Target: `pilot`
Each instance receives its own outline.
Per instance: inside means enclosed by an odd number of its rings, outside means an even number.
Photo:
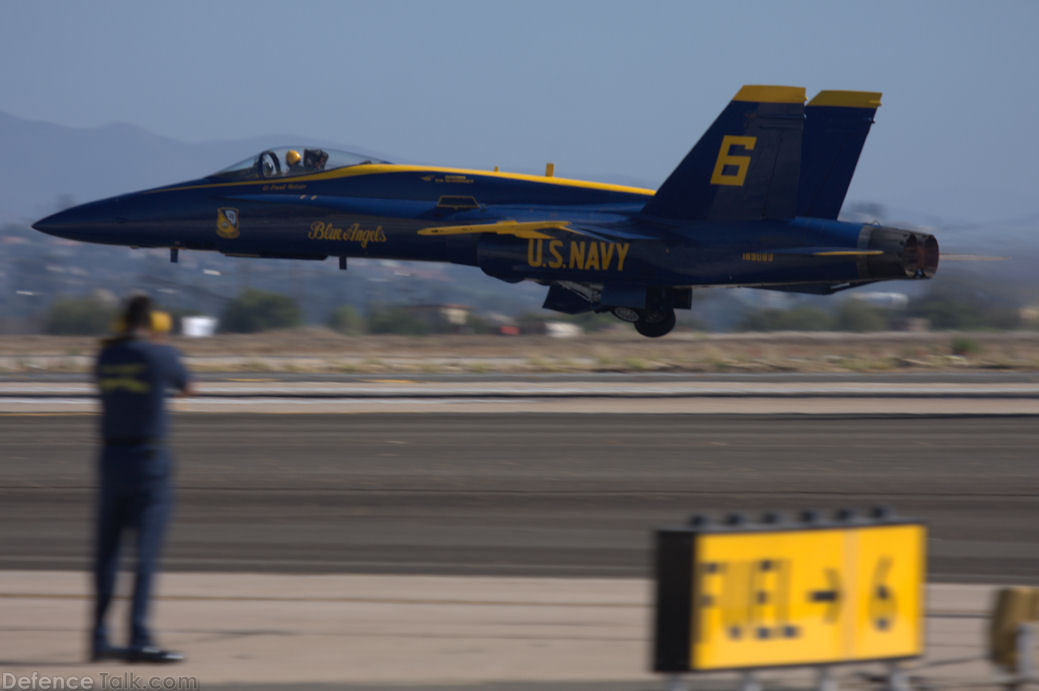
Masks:
[[[324,169],[329,156],[328,153],[320,149],[305,149],[304,154],[304,166],[307,170],[314,171],[319,171]]]
[[[138,295],[126,302],[121,334],[104,342],[96,361],[95,372],[102,406],[101,435],[103,444],[99,464],[99,488],[94,567],[95,595],[91,660],[98,661],[112,659],[158,663],[183,661],[181,654],[156,647],[147,624],[152,583],[172,500],[171,472],[173,462],[165,442],[168,425],[165,398],[170,388],[187,395],[191,391],[189,376],[175,348],[153,341],[160,331],[169,330],[169,315],[153,311],[149,297]],[[114,592],[121,538],[130,530],[135,531],[137,553],[136,574],[131,607],[129,648],[113,647],[104,618]]]
[[[294,149],[290,149],[285,156],[287,167],[287,171],[290,173],[298,173],[303,171],[302,158],[299,152]]]

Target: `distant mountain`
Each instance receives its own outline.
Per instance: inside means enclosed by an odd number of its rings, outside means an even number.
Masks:
[[[295,136],[283,135],[228,141],[187,143],[157,135],[130,124],[115,124],[92,128],[72,128],[50,123],[24,120],[0,111],[0,148],[6,165],[0,166],[0,220],[34,220],[68,202],[80,203],[133,190],[138,190],[197,177],[221,169],[271,146],[295,143],[320,145],[384,157],[359,147]]]
[[[0,111],[0,150],[7,165],[0,166],[0,221],[32,221],[72,203],[82,203],[109,196],[199,177],[226,167],[268,148],[290,144],[325,146],[403,163],[416,163],[387,152],[374,151],[362,146],[326,141],[295,135],[274,135],[236,140],[188,143],[161,136],[130,124],[114,124],[92,128],[73,128],[50,123],[25,120]],[[591,175],[587,179],[645,187],[647,182],[620,174]],[[535,175],[541,171],[520,170]]]

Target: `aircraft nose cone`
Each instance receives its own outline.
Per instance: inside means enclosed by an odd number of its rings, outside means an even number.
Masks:
[[[125,202],[119,198],[112,198],[73,207],[48,216],[35,222],[32,227],[38,231],[64,238],[79,240],[92,240],[99,233],[103,233],[125,222]]]
[[[78,239],[88,233],[91,227],[104,219],[84,208],[90,205],[85,205],[64,210],[46,217],[35,222],[32,226],[36,230],[52,235],[74,239]]]
[[[39,220],[32,224],[32,228],[45,233],[52,234],[58,229],[68,225],[68,220],[66,217],[66,212],[62,211],[51,215]]]
[[[219,205],[208,198],[185,197],[166,188],[155,188],[94,201],[69,208],[36,221],[31,227],[44,233],[70,240],[137,247],[181,246],[193,233],[212,232],[215,222],[215,207]]]

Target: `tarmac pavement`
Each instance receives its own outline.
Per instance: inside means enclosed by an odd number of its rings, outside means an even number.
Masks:
[[[664,689],[664,678],[649,671],[652,605],[651,581],[640,579],[505,578],[478,577],[171,573],[159,580],[155,621],[162,645],[187,653],[187,663],[166,666],[84,663],[89,602],[88,575],[80,572],[0,571],[0,674],[87,677],[100,684],[102,672],[114,679],[133,673],[142,679],[191,677],[203,690],[236,686],[248,688],[358,688],[375,687],[526,689]],[[906,665],[911,675],[935,684],[993,683],[994,670],[980,658],[992,587],[933,583],[927,588],[926,658]],[[756,677],[767,686],[804,687],[814,684],[816,672],[809,669],[761,671]],[[738,688],[737,674],[716,673],[689,678],[691,688]],[[860,672],[883,673],[882,665],[870,664],[834,668],[841,686],[861,686]],[[121,621],[127,602],[120,602],[113,621]],[[930,662],[950,660],[956,663],[929,667]]]
[[[199,382],[197,396],[176,401],[176,409],[185,412],[309,413],[442,412],[465,414],[483,413],[634,414],[870,414],[1039,415],[1039,383],[1024,377],[1018,382],[1001,378],[909,381],[800,379],[792,381],[765,380],[666,378],[620,379],[601,377],[593,379],[455,380],[408,378],[377,378],[339,380],[285,381],[274,377],[241,377]],[[92,383],[79,381],[46,381],[0,381],[0,414],[53,413],[93,413],[98,411]]]
[[[895,382],[841,389],[823,381],[796,395],[747,382],[714,382],[712,388],[627,392],[504,385],[498,392],[458,389],[454,398],[443,398],[407,382],[347,382],[369,391],[266,394],[254,386],[178,403],[173,439],[179,465],[179,498],[155,615],[161,644],[187,652],[189,662],[171,667],[84,664],[89,595],[86,559],[94,488],[92,465],[96,419],[88,390],[0,394],[0,557],[0,675],[88,676],[95,683],[157,678],[212,688],[361,690],[383,688],[605,691],[664,689],[664,681],[647,670],[650,633],[649,535],[654,527],[680,521],[694,511],[719,516],[732,511],[860,508],[883,502],[930,523],[930,576],[947,582],[928,585],[927,660],[956,662],[913,670],[917,686],[994,684],[981,644],[994,583],[1035,583],[1039,575],[1039,483],[1035,392],[1004,379],[998,392],[983,392],[992,382],[955,382],[959,389],[917,396]],[[761,672],[768,688],[814,686],[815,671]],[[737,688],[738,677],[724,673],[689,680],[692,688]],[[859,670],[882,671],[869,665],[837,669],[841,686],[862,686]]]

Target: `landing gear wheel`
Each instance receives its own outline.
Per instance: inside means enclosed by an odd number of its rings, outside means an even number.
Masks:
[[[641,316],[639,320],[634,323],[635,328],[638,333],[647,337],[659,337],[668,333],[674,328],[676,321],[674,310],[669,310],[664,312],[644,312]]]
[[[614,316],[623,321],[630,323],[636,323],[641,317],[641,313],[635,309],[627,307],[614,307],[611,311]]]

